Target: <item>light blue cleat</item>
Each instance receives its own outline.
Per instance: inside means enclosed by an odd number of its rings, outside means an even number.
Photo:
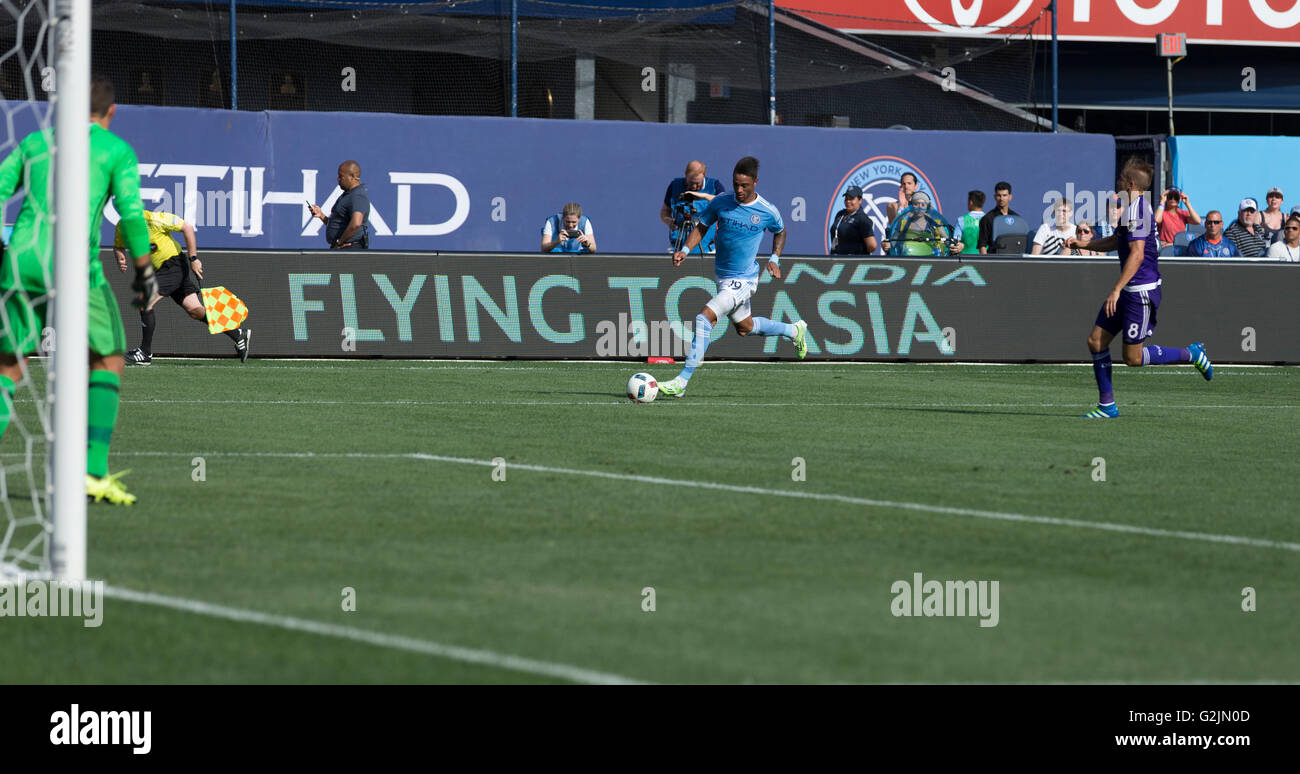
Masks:
[[[1099,405],[1091,411],[1081,416],[1081,418],[1099,419],[1106,418],[1117,418],[1119,414],[1116,404],[1112,403],[1111,404]]]
[[[1192,363],[1207,381],[1211,380],[1213,376],[1213,366],[1205,351],[1205,344],[1197,342],[1190,345],[1188,349],[1192,357]]]

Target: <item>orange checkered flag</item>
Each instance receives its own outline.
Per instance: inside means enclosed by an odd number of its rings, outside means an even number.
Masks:
[[[215,334],[238,328],[248,318],[248,310],[245,304],[237,297],[224,287],[205,288],[201,291],[210,334]]]

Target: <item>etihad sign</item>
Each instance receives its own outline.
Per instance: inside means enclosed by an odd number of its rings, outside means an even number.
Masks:
[[[1066,40],[1130,41],[1149,42],[1159,32],[1185,32],[1190,43],[1300,46],[1300,0],[1059,0],[1058,36]],[[817,0],[778,0],[779,5],[796,11],[819,22],[847,32],[927,35],[942,34],[973,37],[1033,34],[1038,39],[1051,38],[1051,18],[1041,0]]]

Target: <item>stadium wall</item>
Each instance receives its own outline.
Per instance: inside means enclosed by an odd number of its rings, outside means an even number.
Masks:
[[[584,205],[602,252],[655,253],[668,249],[667,230],[657,218],[666,186],[692,158],[702,159],[729,190],[732,167],[739,157],[752,154],[761,160],[759,192],[777,207],[787,223],[790,253],[827,254],[827,221],[842,204],[842,190],[855,183],[865,190],[864,204],[883,233],[885,205],[896,197],[899,174],[914,170],[943,212],[954,218],[965,212],[967,190],[984,190],[991,201],[994,183],[1005,179],[1014,187],[1013,207],[1037,224],[1049,192],[1103,192],[1113,187],[1114,140],[1106,135],[915,131],[459,117],[345,113],[253,112],[120,105],[112,128],[137,149],[147,206],[176,212],[197,225],[200,247],[313,250],[324,246],[323,227],[308,218],[305,201],[329,206],[339,162],[352,158],[361,164],[374,209],[372,249],[530,252],[539,248],[542,222],[571,200]],[[31,107],[9,102],[16,109],[13,139],[31,130]],[[105,226],[103,241],[111,245],[111,227]],[[17,215],[11,203],[6,223]]]
[[[224,286],[247,303],[256,356],[467,358],[643,359],[650,354],[684,359],[690,330],[663,321],[691,321],[714,291],[711,263],[693,257],[678,269],[665,257],[623,255],[571,256],[461,254],[208,251],[203,255],[208,286]],[[790,322],[803,317],[811,325],[810,360],[1011,361],[1079,362],[1086,360],[1085,338],[1118,270],[1117,259],[950,260],[894,259],[847,260],[787,258],[782,281],[764,276],[753,303],[753,314]],[[1293,264],[1184,262],[1162,264],[1165,304],[1160,308],[1155,341],[1180,346],[1203,340],[1216,362],[1299,363],[1300,268]],[[163,300],[154,354],[228,356],[233,350],[227,337],[209,335],[170,301]],[[746,359],[791,358],[791,346],[774,338],[739,337],[716,325],[709,358]],[[127,275],[111,270],[108,274],[127,320],[129,346],[139,343]],[[105,266],[113,266],[111,252],[104,251]]]
[[[1300,182],[1300,138],[1289,137],[1217,136],[1180,136],[1167,139],[1171,149],[1174,185],[1187,192],[1201,215],[1212,209],[1221,209],[1227,223],[1235,219],[1239,202],[1244,197],[1253,197],[1261,208],[1266,206],[1265,193],[1274,186],[1280,186],[1287,195],[1286,210],[1292,206],[1297,192],[1293,190]]]

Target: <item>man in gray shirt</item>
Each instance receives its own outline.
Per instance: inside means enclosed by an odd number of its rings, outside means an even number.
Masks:
[[[311,215],[326,223],[326,239],[332,249],[368,248],[368,233],[367,220],[370,207],[370,202],[365,185],[360,181],[361,170],[357,162],[348,159],[338,167],[338,185],[344,192],[336,201],[328,217],[318,206],[309,203]]]

